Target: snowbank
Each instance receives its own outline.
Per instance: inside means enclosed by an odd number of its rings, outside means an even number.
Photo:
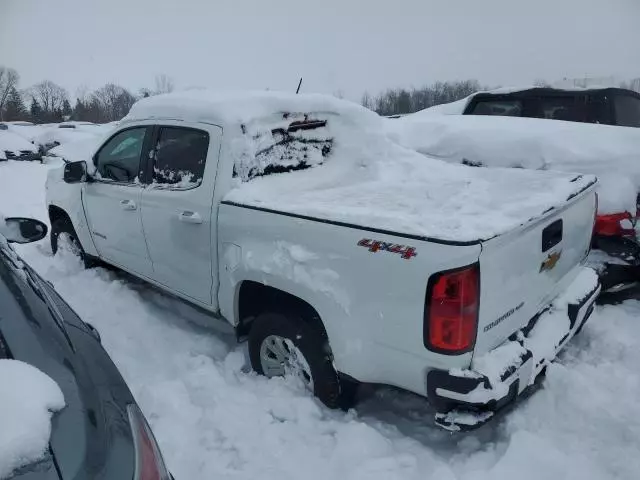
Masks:
[[[36,137],[42,133],[45,127],[38,125],[27,125],[13,124],[9,122],[4,122],[8,125],[9,131],[14,133],[20,136],[29,142],[34,141]]]
[[[84,160],[90,165],[92,156],[101,144],[102,136],[92,136],[85,138],[65,143],[51,149],[47,153],[48,156],[57,156],[69,162],[80,161]]]
[[[50,420],[53,412],[61,410],[65,405],[63,394],[59,387],[52,379],[36,368],[20,361],[3,359],[0,363],[0,383],[3,387],[0,397],[0,478],[5,478],[15,469],[41,459],[47,451],[51,428]]]
[[[636,192],[640,191],[640,129],[539,119],[490,116],[438,115],[423,115],[419,113],[387,122],[389,137],[401,144],[425,154],[450,162],[495,167],[512,167],[528,169],[565,171],[597,175],[601,179],[600,194],[600,213],[610,213],[624,211],[635,213]]]
[[[100,131],[93,132],[77,129],[58,128],[56,125],[48,128],[43,128],[40,134],[34,138],[34,142],[38,145],[45,147],[50,146],[56,142],[61,145],[68,143],[93,139],[101,135]]]
[[[432,115],[462,115],[468,103],[472,96],[470,96],[463,99],[453,102],[436,105],[422,110],[410,115],[418,118],[425,117],[429,117]]]
[[[37,152],[37,148],[32,144],[22,137],[8,130],[0,130],[0,160],[6,159],[6,151],[8,151],[19,155],[21,151]]]

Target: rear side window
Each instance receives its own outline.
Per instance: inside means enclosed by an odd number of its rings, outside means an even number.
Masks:
[[[508,116],[522,116],[523,108],[521,100],[480,100],[475,105],[471,113],[475,115],[485,115]]]
[[[540,118],[579,122],[586,122],[586,100],[582,97],[544,97],[539,100],[539,108],[538,117]]]
[[[616,120],[616,125],[631,127],[640,127],[640,99],[631,96],[621,95],[615,96],[614,104]]]
[[[146,132],[148,127],[139,127],[125,130],[120,132],[110,139],[100,150],[97,154],[94,161],[97,169],[98,177],[102,180],[123,183],[135,183],[140,173],[140,159]]]
[[[207,132],[195,129],[179,127],[161,127],[155,147],[153,178],[155,184],[165,185],[177,188],[191,188],[196,187],[202,183],[209,142],[209,136]]]

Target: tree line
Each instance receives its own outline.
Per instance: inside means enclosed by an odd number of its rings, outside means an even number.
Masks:
[[[81,87],[76,93],[73,105],[66,89],[49,80],[45,80],[30,87],[20,90],[19,85],[20,77],[16,69],[0,66],[0,121],[26,120],[35,123],[47,123],[71,120],[103,123],[121,119],[127,114],[133,104],[140,98],[162,93],[168,93],[174,90],[174,82],[168,75],[156,75],[154,88],[142,88],[135,94],[122,86],[110,83],[92,91]],[[361,104],[381,115],[395,115],[412,113],[430,107],[459,100],[481,90],[490,89],[473,79],[457,81],[440,81],[418,88],[404,88],[388,89],[376,95],[365,92],[361,99]],[[640,77],[618,83],[611,76],[606,83],[616,83],[621,87],[640,92]],[[579,78],[561,81],[571,85],[585,87],[598,83],[597,79]],[[541,86],[552,84],[543,80],[537,80],[533,83]]]
[[[441,81],[418,88],[407,89],[403,88],[389,89],[375,96],[365,92],[361,99],[361,104],[381,115],[394,115],[411,113],[440,104],[449,103],[466,97],[476,92],[487,88],[480,85],[478,80],[469,80],[446,82]]]
[[[109,83],[92,91],[85,88],[79,88],[73,106],[67,89],[50,80],[43,81],[24,89],[20,89],[20,77],[17,70],[0,65],[0,121],[29,121],[35,123],[52,123],[70,120],[103,123],[121,119],[128,113],[132,105],[140,98],[162,93],[168,93],[174,90],[173,80],[166,75],[156,75],[154,88],[143,88],[136,94],[117,84]]]

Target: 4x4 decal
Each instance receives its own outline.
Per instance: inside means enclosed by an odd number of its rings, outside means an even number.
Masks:
[[[418,255],[415,249],[416,248],[403,245],[396,244],[389,242],[385,242],[369,239],[361,239],[357,245],[363,247],[368,248],[369,251],[374,253],[380,251],[386,251],[392,253],[400,254],[403,259],[408,260]]]

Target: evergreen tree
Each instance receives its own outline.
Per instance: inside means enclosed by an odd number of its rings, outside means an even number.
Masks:
[[[63,102],[62,109],[62,117],[68,120],[70,119],[73,112],[69,101],[66,97]]]
[[[27,110],[21,95],[19,93],[15,88],[12,88],[9,93],[5,104],[5,108],[3,118],[8,121],[25,120],[27,116]]]
[[[87,119],[87,109],[84,103],[78,98],[72,112],[72,118],[77,121],[86,121]]]
[[[43,113],[42,109],[38,101],[34,98],[32,101],[30,108],[30,112],[31,118],[34,123],[40,123],[42,119]]]

